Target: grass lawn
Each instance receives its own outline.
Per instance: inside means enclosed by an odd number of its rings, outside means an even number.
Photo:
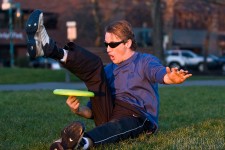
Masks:
[[[66,70],[65,69],[59,70],[41,69],[25,68],[12,68],[14,69],[8,68],[0,68],[0,84],[24,84],[28,83],[47,82],[65,82],[66,72]],[[80,81],[77,77],[69,73],[71,81],[72,82]]]
[[[0,68],[0,84],[18,84],[22,83],[23,84],[28,83],[47,82],[65,82],[66,71],[64,69],[60,70],[39,69],[28,68]],[[197,75],[194,73],[192,77],[187,80],[225,80],[225,75],[221,76],[223,75],[214,76],[216,75],[206,76],[201,76]],[[69,73],[71,80],[71,82],[75,82],[80,81],[77,77]]]
[[[157,134],[149,136],[144,134],[135,139],[129,139],[118,143],[96,148],[97,149],[108,149],[112,150],[117,149],[138,149],[142,150],[151,149],[197,149],[225,149],[225,94],[223,94],[225,90],[225,86],[223,87],[166,87],[160,88],[161,101],[159,122],[160,128]],[[45,90],[47,91],[36,91],[4,92],[0,92],[0,145],[0,149],[5,150],[48,150],[51,142],[59,137],[62,128],[74,120],[79,120],[85,123],[87,130],[89,130],[94,127],[93,121],[81,118],[71,113],[71,112],[65,103],[66,97],[53,95],[51,91]],[[87,99],[80,100],[83,104],[87,102]]]

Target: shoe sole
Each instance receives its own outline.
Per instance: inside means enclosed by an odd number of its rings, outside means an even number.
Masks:
[[[84,129],[82,133],[83,134],[81,134],[75,147],[74,148],[74,149],[78,149],[79,145],[79,143],[80,143],[82,139],[84,134]]]
[[[84,133],[85,127],[83,124],[84,123],[78,122],[76,122],[71,124],[67,127],[66,128],[70,127],[68,128],[73,128],[70,130],[74,130],[74,134],[76,131],[77,135],[77,136],[73,138],[72,142],[73,141],[76,141],[76,143],[73,143],[76,145],[73,145],[73,148],[76,149],[77,149],[82,138]],[[62,145],[64,148],[72,148],[70,146],[68,147],[68,145],[66,143],[68,142],[65,142],[69,140],[70,142],[70,138],[68,137],[65,139],[64,140],[62,136]],[[64,132],[66,135],[66,131],[65,130],[61,131]]]
[[[35,37],[34,39],[36,33],[38,29],[39,18],[42,12],[43,11],[38,10],[34,10],[36,11],[32,12],[30,16],[27,21],[25,28],[27,35],[28,40],[27,43],[28,52],[31,59],[34,59],[36,57],[37,51],[36,42]]]

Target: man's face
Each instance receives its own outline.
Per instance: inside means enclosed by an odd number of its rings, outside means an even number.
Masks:
[[[117,37],[117,36],[111,33],[106,32],[105,37],[105,41],[106,45],[109,44],[106,48],[107,48],[107,52],[110,58],[113,63],[118,64],[125,60],[124,59],[126,55],[126,47],[123,41],[124,40]],[[112,44],[109,43],[113,43],[112,45],[117,46],[113,48],[109,46]],[[120,42],[122,43],[119,43]]]

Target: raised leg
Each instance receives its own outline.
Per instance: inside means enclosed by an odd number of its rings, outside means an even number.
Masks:
[[[28,48],[28,52],[31,58],[34,58],[42,56],[45,57],[49,57],[59,61],[63,58],[66,50],[67,57],[66,61],[61,64],[71,72],[82,80],[86,85],[89,90],[94,92],[96,96],[91,99],[92,107],[92,111],[94,119],[96,125],[100,125],[108,121],[111,115],[113,108],[113,100],[110,91],[108,87],[103,65],[101,59],[87,50],[73,43],[68,43],[64,49],[58,48],[56,44],[48,35],[43,23],[43,12],[39,10],[35,10],[30,16],[27,21],[26,28]]]
[[[89,90],[94,92],[95,93],[95,97],[91,98],[93,117],[94,115],[94,120],[96,125],[100,125],[106,122],[108,122],[112,113],[113,107],[113,103],[114,103],[109,89],[107,83],[106,76],[104,71],[104,67],[100,58],[97,56],[91,53],[87,50],[81,47],[76,45],[73,43],[68,43],[66,47],[67,47],[68,51],[68,55],[66,63],[63,63],[62,65],[82,80],[86,85],[88,89]]]

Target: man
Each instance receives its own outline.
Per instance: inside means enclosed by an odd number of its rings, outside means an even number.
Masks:
[[[139,53],[135,51],[137,47],[131,25],[126,21],[118,21],[113,23],[106,27],[105,32],[105,45],[109,56],[112,62],[104,68],[100,58],[81,47],[75,44],[70,42],[63,48],[58,48],[56,44],[48,35],[43,24],[43,13],[39,10],[35,10],[30,16],[26,25],[26,31],[28,38],[28,51],[31,58],[41,57],[40,56],[52,58],[59,61],[67,69],[82,80],[86,85],[89,91],[95,92],[95,97],[91,98],[86,106],[80,106],[79,99],[73,96],[69,97],[66,102],[71,110],[78,115],[87,118],[93,118],[96,125],[94,129],[84,132],[84,125],[79,122],[73,122],[62,130],[60,139],[52,144],[50,148],[53,150],[74,149],[78,148],[87,149],[93,146],[97,146],[101,144],[112,143],[122,140],[136,137],[140,134],[145,132],[150,134],[155,132],[158,128],[158,116],[159,102],[158,83],[165,84],[179,84],[183,82],[192,75],[186,71],[175,68],[170,68],[162,66],[157,58],[152,55]]]

